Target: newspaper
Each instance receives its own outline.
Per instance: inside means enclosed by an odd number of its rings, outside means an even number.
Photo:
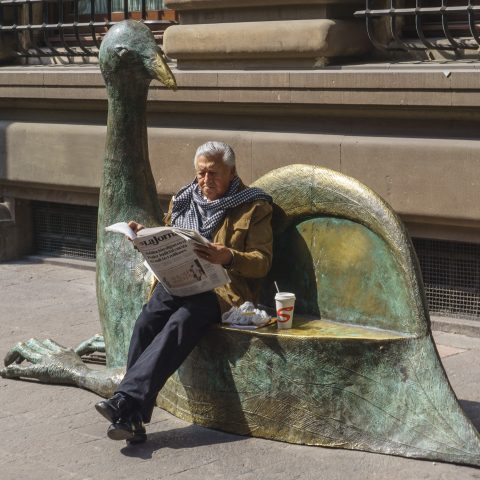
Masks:
[[[200,244],[208,245],[210,242],[196,231],[173,227],[159,227],[142,229],[136,234],[124,221],[108,226],[105,230],[111,232],[122,233],[132,240],[135,246],[145,258],[147,266],[170,294],[178,296],[186,296],[201,293],[229,283],[230,279],[225,269],[220,265],[211,263],[198,257],[194,250],[195,245]]]

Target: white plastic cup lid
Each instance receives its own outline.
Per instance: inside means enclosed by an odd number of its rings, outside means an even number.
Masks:
[[[294,293],[286,292],[277,292],[275,296],[275,300],[295,300],[295,298],[296,298]]]

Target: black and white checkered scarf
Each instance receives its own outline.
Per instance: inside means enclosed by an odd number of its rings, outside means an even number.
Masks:
[[[240,205],[258,200],[265,200],[272,203],[272,198],[262,190],[258,188],[248,187],[239,191],[241,183],[239,177],[235,177],[231,182],[229,187],[224,196],[216,200],[208,201],[203,197],[199,186],[196,180],[183,188],[178,192],[173,201],[171,221],[172,225],[178,227],[191,229],[199,231],[204,237],[211,240],[213,235],[224,219],[228,209],[236,207]]]

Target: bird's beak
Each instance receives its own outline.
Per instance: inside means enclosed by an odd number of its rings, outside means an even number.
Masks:
[[[177,87],[176,81],[174,76],[167,64],[160,49],[157,50],[150,69],[149,69],[153,77],[161,82],[166,87],[175,91]]]

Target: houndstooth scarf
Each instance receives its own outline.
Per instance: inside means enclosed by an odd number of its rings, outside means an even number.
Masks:
[[[240,205],[258,200],[265,200],[272,203],[272,198],[262,190],[258,188],[250,187],[238,191],[241,184],[239,177],[235,177],[231,182],[229,187],[224,196],[216,200],[208,201],[203,197],[199,186],[196,180],[179,191],[173,201],[171,222],[173,226],[191,229],[198,231],[204,237],[211,240],[216,229],[220,226],[226,215],[228,209],[236,207]]]

